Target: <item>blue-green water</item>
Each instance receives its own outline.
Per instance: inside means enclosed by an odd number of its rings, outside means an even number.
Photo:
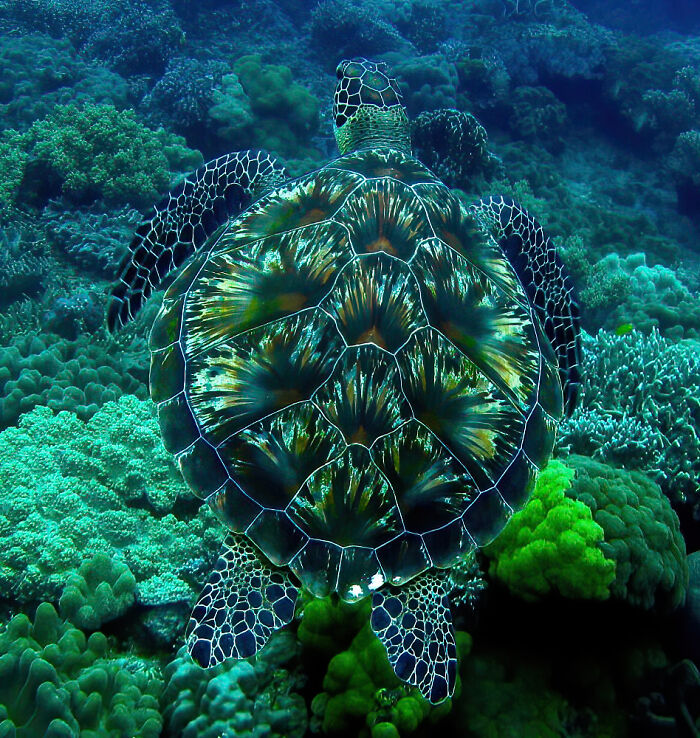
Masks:
[[[0,738],[403,736],[694,736],[700,729],[700,14],[692,0],[385,0],[301,2],[290,0],[0,0]],[[431,706],[426,681],[457,657],[448,700]],[[190,614],[208,580],[212,598]],[[526,230],[532,216],[545,231]]]

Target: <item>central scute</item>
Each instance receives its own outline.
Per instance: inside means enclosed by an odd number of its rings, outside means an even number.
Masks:
[[[529,494],[538,465],[549,453],[562,402],[553,357],[541,350],[542,336],[520,284],[490,235],[483,230],[468,209],[424,167],[409,155],[388,149],[355,152],[270,193],[225,227],[209,252],[196,258],[166,295],[152,338],[152,379],[159,390],[159,411],[165,439],[195,492],[206,498],[229,529],[248,536],[274,565],[288,565],[309,591],[320,596],[336,590],[345,600],[359,599],[386,582],[402,584],[432,566],[447,567],[472,548],[492,539]]]

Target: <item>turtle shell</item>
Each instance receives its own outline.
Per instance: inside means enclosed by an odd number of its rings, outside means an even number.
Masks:
[[[151,334],[151,393],[157,404],[166,447],[175,454],[185,479],[196,495],[206,499],[229,530],[246,535],[274,565],[288,565],[308,590],[320,596],[336,590],[345,600],[359,599],[386,582],[400,585],[432,566],[446,568],[473,548],[488,543],[529,496],[537,471],[550,456],[563,405],[556,361],[518,278],[492,237],[484,231],[468,208],[413,157],[393,150],[365,150],[349,154],[266,195],[222,229],[169,287]]]

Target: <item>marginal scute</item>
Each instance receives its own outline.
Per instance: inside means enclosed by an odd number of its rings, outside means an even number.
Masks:
[[[480,548],[484,546],[498,535],[512,514],[512,509],[507,507],[497,490],[492,488],[480,494],[467,510],[463,517],[464,524],[469,534]]]
[[[507,504],[516,511],[522,508],[530,496],[536,480],[537,469],[520,449],[496,484],[499,492]]]
[[[398,586],[405,583],[430,567],[431,561],[422,537],[414,533],[404,532],[396,538],[379,547],[376,552],[388,583]]]
[[[409,186],[420,183],[435,182],[435,178],[428,168],[415,159],[402,152],[395,150],[374,151],[366,149],[345,155],[330,164],[329,168],[348,170],[369,178],[389,177],[400,181]]]
[[[424,534],[423,539],[434,566],[438,568],[448,568],[475,548],[474,542],[467,532],[463,519],[460,517],[439,528]]]
[[[178,341],[181,335],[182,319],[185,298],[181,295],[178,299],[164,300],[162,304],[158,315],[151,330],[149,337],[149,349],[153,352],[167,347]]]
[[[523,451],[534,465],[542,469],[551,455],[556,437],[557,422],[545,413],[540,405],[536,405],[528,421],[522,444]]]
[[[180,453],[200,437],[199,430],[184,393],[162,403],[157,406],[158,418],[165,448],[170,453],[175,455]]]
[[[243,533],[253,521],[261,513],[262,507],[247,495],[243,491],[235,482],[229,480],[223,488],[210,496],[207,501],[217,518],[230,530],[236,533]]]
[[[263,510],[255,519],[247,529],[246,534],[272,563],[278,566],[286,565],[302,548],[309,538],[295,526],[284,512],[268,510]]]
[[[151,398],[157,403],[171,399],[183,391],[185,383],[185,360],[180,345],[176,343],[164,349],[151,352],[150,375],[149,379]]]
[[[339,568],[337,587],[337,592],[340,598],[347,602],[353,602],[362,599],[383,585],[385,580],[375,549],[353,546],[344,548]]]
[[[185,481],[193,492],[200,498],[206,498],[221,487],[228,479],[228,475],[224,466],[215,449],[203,438],[199,438],[194,444],[177,457],[178,464]]]
[[[304,548],[290,561],[289,566],[291,570],[299,579],[305,590],[317,597],[325,597],[331,594],[335,589],[342,552],[342,548],[326,541],[310,540]]]

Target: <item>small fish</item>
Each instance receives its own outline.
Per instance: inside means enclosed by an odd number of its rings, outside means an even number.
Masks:
[[[629,333],[634,330],[633,325],[629,323],[625,323],[620,325],[615,329],[615,333],[619,336],[627,335]]]

